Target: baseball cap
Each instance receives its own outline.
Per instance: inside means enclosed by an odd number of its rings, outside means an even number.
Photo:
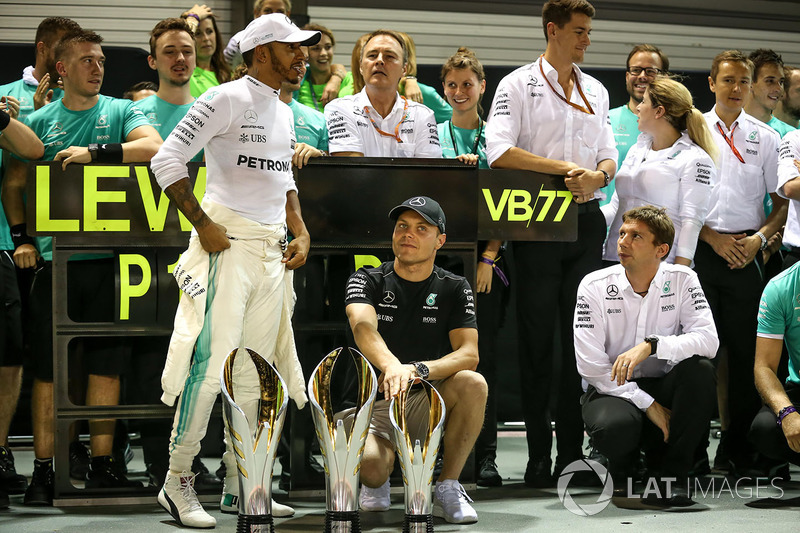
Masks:
[[[260,16],[249,23],[245,29],[237,33],[234,37],[238,42],[240,51],[245,52],[253,49],[257,46],[272,42],[299,43],[305,46],[316,44],[321,39],[321,32],[301,30],[285,15],[281,13],[272,13]]]
[[[393,208],[389,213],[389,218],[395,222],[400,214],[405,210],[410,209],[416,212],[420,215],[429,223],[438,227],[441,233],[445,234],[446,217],[439,203],[429,197],[423,196],[416,196],[406,200],[401,204]]]

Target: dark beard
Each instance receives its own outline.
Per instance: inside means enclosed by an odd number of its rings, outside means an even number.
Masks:
[[[270,51],[270,58],[272,70],[281,76],[282,82],[288,82],[293,84],[297,84],[300,78],[299,72],[291,68],[284,67],[277,59],[271,42],[267,44]]]

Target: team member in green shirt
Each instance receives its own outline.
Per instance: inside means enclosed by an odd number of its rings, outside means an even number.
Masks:
[[[44,160],[61,161],[64,168],[71,163],[149,161],[161,145],[161,138],[131,101],[110,98],[99,94],[103,80],[105,59],[100,45],[102,38],[94,32],[82,31],[59,42],[55,49],[56,67],[64,85],[64,98],[33,113],[28,118],[28,124],[45,145]],[[52,260],[51,243],[45,238],[33,239],[27,235],[24,199],[25,182],[27,169],[24,161],[13,157],[3,182],[2,199],[14,241],[14,261],[19,269],[29,269],[41,265],[31,295],[29,325],[31,329],[34,381],[32,396],[35,464],[32,480],[25,496],[25,504],[52,505],[53,489],[53,433],[52,332],[51,271],[41,260]],[[69,269],[70,317],[75,320],[104,321],[113,310],[113,265],[107,260],[72,261]],[[115,405],[119,396],[119,350],[117,344],[99,339],[84,339],[88,374],[86,405]],[[115,420],[90,421],[92,461],[86,487],[95,488],[131,485],[111,456]]]
[[[329,101],[335,98],[353,94],[353,74],[347,73],[343,65],[333,63],[333,59],[335,47],[335,39],[331,31],[326,27],[316,24],[308,24],[302,29],[321,32],[322,38],[317,44],[307,47],[308,65],[308,70],[295,96],[298,102],[321,112]],[[339,80],[339,87],[335,92],[328,87],[334,79]]]
[[[231,69],[223,54],[224,45],[213,13],[205,6],[197,6],[181,15],[194,31],[196,51],[196,65],[191,80],[191,94],[195,99],[211,88],[231,80]]]
[[[755,385],[765,404],[753,421],[748,436],[759,452],[773,459],[800,464],[800,413],[797,409],[800,404],[800,308],[796,305],[800,297],[800,263],[796,263],[768,283],[762,294],[759,308],[754,371]],[[778,369],[784,344],[789,354],[788,370],[789,374],[783,385],[778,378]]]
[[[658,47],[647,44],[639,44],[632,49],[628,56],[626,66],[626,88],[629,95],[629,101],[625,104],[608,112],[612,127],[618,152],[617,169],[621,167],[629,149],[636,144],[639,133],[638,125],[637,106],[643,101],[645,90],[657,75],[669,72],[669,59]],[[609,185],[600,189],[606,194],[605,200],[601,200],[601,205],[607,204],[611,199],[615,186],[613,180]]]
[[[137,102],[135,106],[142,111],[150,123],[158,132],[163,140],[169,135],[191,107],[195,100],[190,91],[190,80],[196,64],[194,40],[190,28],[184,20],[177,18],[171,18],[160,21],[151,32],[150,43],[151,54],[147,57],[150,68],[157,71],[159,76],[159,86],[155,94]],[[198,162],[204,160],[202,150],[191,160]]]

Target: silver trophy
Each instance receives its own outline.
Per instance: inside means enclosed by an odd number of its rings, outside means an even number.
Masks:
[[[312,415],[323,458],[326,475],[326,504],[325,533],[334,531],[356,533],[361,531],[358,510],[360,465],[368,432],[377,390],[377,378],[373,367],[361,353],[354,349],[349,349],[357,370],[359,391],[352,424],[348,424],[334,413],[331,398],[331,381],[334,367],[342,350],[338,347],[322,359],[309,379],[308,390]]]
[[[234,365],[239,349],[233,350],[226,359],[221,370],[220,378],[227,431],[237,463],[239,484],[239,512],[236,533],[262,533],[274,531],[271,509],[272,500],[271,495],[272,473],[288,402],[285,383],[274,367],[256,352],[247,348],[247,352],[257,372],[260,390],[254,430],[243,410],[234,400]]]
[[[406,403],[412,391],[411,382],[406,390],[393,397],[390,404],[390,420],[394,430],[394,440],[402,471],[405,490],[405,502],[406,512],[404,520],[403,533],[422,532],[433,533],[432,508],[432,494],[433,472],[440,442],[443,434],[446,410],[443,399],[432,384],[424,380],[418,380],[430,404],[428,424],[424,435],[412,435],[406,419]]]

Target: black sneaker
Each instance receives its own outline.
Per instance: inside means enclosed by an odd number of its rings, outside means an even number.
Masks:
[[[529,459],[524,476],[524,484],[529,487],[538,488],[549,488],[555,485],[553,477],[551,473],[551,461],[548,456],[539,460]]]
[[[90,454],[88,449],[84,444],[79,441],[72,441],[69,446],[69,471],[71,479],[82,480],[86,480],[89,469],[90,459]]]
[[[22,475],[17,473],[15,469],[14,459],[11,450],[7,447],[0,446],[0,491],[6,493],[6,497],[10,494],[23,494],[27,488],[27,479]]]
[[[100,456],[91,458],[90,468],[85,487],[89,489],[127,487],[131,488],[143,486],[141,482],[128,480],[125,474],[112,456]]]
[[[200,492],[211,491],[218,493],[222,491],[223,483],[215,474],[211,474],[207,467],[203,463],[199,457],[195,456],[192,465],[192,470],[196,477],[195,476],[194,484],[196,491]]]
[[[502,486],[502,478],[498,472],[496,463],[494,457],[487,456],[480,461],[477,479],[477,485],[485,487],[498,487]]]
[[[38,506],[52,506],[53,502],[54,486],[54,473],[51,460],[43,463],[35,462],[34,470],[32,476],[31,481],[25,493],[23,502],[25,505]]]
[[[159,462],[151,463],[146,466],[146,470],[148,475],[149,481],[148,487],[162,487],[164,484],[166,479],[166,475],[169,470],[168,464],[163,464]]]

